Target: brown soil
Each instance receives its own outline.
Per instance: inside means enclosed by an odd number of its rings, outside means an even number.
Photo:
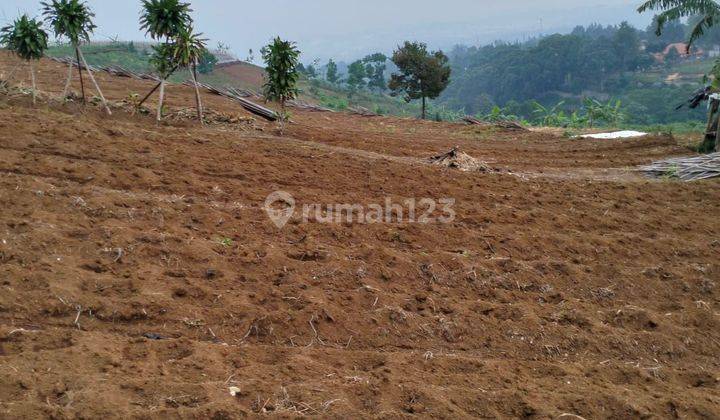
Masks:
[[[248,63],[240,62],[235,62],[217,66],[215,70],[215,74],[223,75],[231,78],[235,83],[235,87],[246,89],[251,89],[259,91],[264,82],[264,70],[260,67]]]
[[[635,176],[628,168],[667,156],[689,153],[668,137],[627,140],[571,140],[543,133],[490,130],[454,124],[297,111],[284,138],[264,121],[201,127],[191,120],[155,125],[151,116],[132,116],[118,109],[110,119],[97,107],[43,103],[32,109],[26,96],[0,98],[0,418],[237,418],[262,414],[346,418],[461,417],[598,418],[717,418],[720,414],[720,182],[655,182]],[[457,217],[453,224],[303,224],[296,216],[282,231],[272,224],[262,208],[267,195],[276,190],[291,192],[298,203],[382,203],[388,195],[398,202],[411,197],[454,198]],[[457,147],[502,172],[462,172],[428,164],[427,158]],[[113,102],[147,90],[152,84],[100,74],[98,79]],[[61,91],[65,66],[42,61],[39,88],[51,96]],[[171,109],[193,107],[193,89],[172,85],[168,93]],[[218,113],[250,116],[232,102],[205,94],[204,102]],[[0,54],[0,73],[14,62]]]

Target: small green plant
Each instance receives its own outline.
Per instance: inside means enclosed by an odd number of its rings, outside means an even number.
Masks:
[[[43,57],[48,47],[48,35],[42,27],[42,22],[35,19],[31,19],[27,15],[23,15],[11,24],[0,29],[0,45],[3,45],[22,59],[28,62],[30,69],[32,84],[32,96],[33,104],[36,104],[36,80],[33,62],[38,60]]]
[[[225,237],[218,239],[218,243],[222,246],[226,248],[231,247],[235,244],[234,243],[232,239]]]
[[[285,41],[277,36],[271,43],[262,49],[262,56],[266,64],[266,80],[263,88],[266,99],[279,102],[281,109],[279,114],[280,130],[282,134],[287,115],[286,110],[286,101],[295,99],[298,93],[297,84],[299,78],[299,74],[297,69],[299,62],[300,51],[296,48],[295,43],[290,41]]]
[[[96,27],[92,20],[95,16],[84,1],[76,0],[53,0],[49,2],[42,2],[44,19],[52,26],[56,38],[68,38],[75,51],[81,87],[82,101],[85,102],[85,91],[82,70],[84,66],[101,99],[107,114],[112,114],[105,98],[87,63],[80,47],[82,41],[88,42],[92,33]],[[72,65],[69,65],[68,76],[63,93],[63,97],[67,96],[72,76]]]
[[[196,99],[197,115],[201,125],[203,124],[203,114],[198,79],[198,64],[206,51],[206,39],[201,38],[201,34],[197,34],[193,33],[193,28],[191,25],[179,30],[177,37],[172,45],[173,50],[172,54],[173,62],[181,67],[189,69],[193,79]]]
[[[140,28],[154,40],[164,40],[164,44],[154,47],[151,61],[160,78],[160,82],[139,102],[140,107],[159,87],[160,91],[160,103],[164,98],[164,89],[166,81],[181,65],[175,60],[174,44],[184,31],[192,34],[191,28],[193,21],[190,15],[192,11],[189,3],[185,3],[178,0],[143,0],[140,22]],[[158,111],[158,122],[161,118],[161,113]],[[162,110],[162,104],[159,104],[158,109]]]

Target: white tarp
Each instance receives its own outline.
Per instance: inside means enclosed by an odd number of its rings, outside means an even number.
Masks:
[[[578,137],[584,138],[601,139],[609,139],[630,138],[641,137],[647,135],[647,133],[636,131],[619,131],[615,132],[601,133],[582,135]]]

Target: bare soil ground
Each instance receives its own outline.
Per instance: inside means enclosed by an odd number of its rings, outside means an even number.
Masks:
[[[0,97],[0,418],[240,418],[266,415],[347,418],[403,418],[412,416],[446,418],[719,418],[720,403],[720,182],[686,183],[644,180],[629,169],[635,165],[689,152],[667,136],[624,140],[572,140],[541,133],[481,129],[455,124],[296,111],[285,137],[225,99],[204,94],[206,105],[218,113],[237,115],[243,123],[199,126],[193,121],[172,121],[157,127],[151,116],[132,116],[117,108],[114,117],[106,118],[98,107],[60,104],[51,97],[61,91],[66,68],[43,60],[39,77],[43,102],[33,109],[26,95]],[[387,196],[399,202],[410,197],[456,198],[457,219],[451,224],[305,224],[296,216],[282,231],[272,224],[262,208],[268,194],[278,189],[292,193],[298,203],[383,203]],[[427,164],[426,159],[455,147],[497,169],[488,173],[462,172]],[[112,102],[146,91],[151,83],[98,75]],[[170,111],[194,104],[191,88],[173,85],[169,90]],[[0,72],[7,73],[16,61],[0,53]]]

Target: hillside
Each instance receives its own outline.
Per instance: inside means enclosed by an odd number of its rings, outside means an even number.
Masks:
[[[167,117],[161,124],[127,106],[128,92],[146,92],[153,82],[97,73],[115,113],[108,118],[97,105],[58,101],[67,67],[44,58],[38,66],[39,104],[33,108],[21,73],[0,98],[0,418],[200,418],[231,419],[263,416],[341,418],[714,418],[720,410],[720,339],[719,180],[689,183],[644,178],[633,169],[658,159],[692,153],[672,137],[655,135],[629,140],[568,139],[546,130],[531,131],[293,109],[293,122],[282,137],[273,124],[253,117],[232,101],[203,91],[209,124],[201,126],[193,118],[194,89],[176,84],[167,89]],[[327,209],[335,203],[351,203],[363,210],[397,204],[406,216],[375,219],[299,211],[310,204]],[[472,171],[430,164],[428,158],[457,147],[476,160]],[[411,223],[408,201],[449,203],[454,217],[442,205]],[[0,73],[6,74],[18,61],[0,51]],[[288,214],[288,224],[280,229],[267,215]],[[289,199],[267,201],[278,190],[292,195],[295,212]]]
[[[409,104],[388,95],[362,91],[351,94],[342,87],[318,80],[311,80],[302,75],[299,85],[301,93],[300,99],[338,110],[343,110],[351,107],[360,106],[377,113],[401,116],[416,116],[420,113],[418,105]],[[83,50],[89,65],[103,66],[116,65],[135,71],[151,73],[149,62],[149,44],[117,42],[119,43],[95,43],[84,46]],[[260,66],[240,61],[218,65],[211,73],[199,75],[201,82],[221,87],[230,86],[257,92],[262,92],[263,70]],[[65,45],[51,47],[47,56],[56,57],[72,57],[72,49]],[[191,78],[187,71],[179,71],[169,79],[177,84]]]

